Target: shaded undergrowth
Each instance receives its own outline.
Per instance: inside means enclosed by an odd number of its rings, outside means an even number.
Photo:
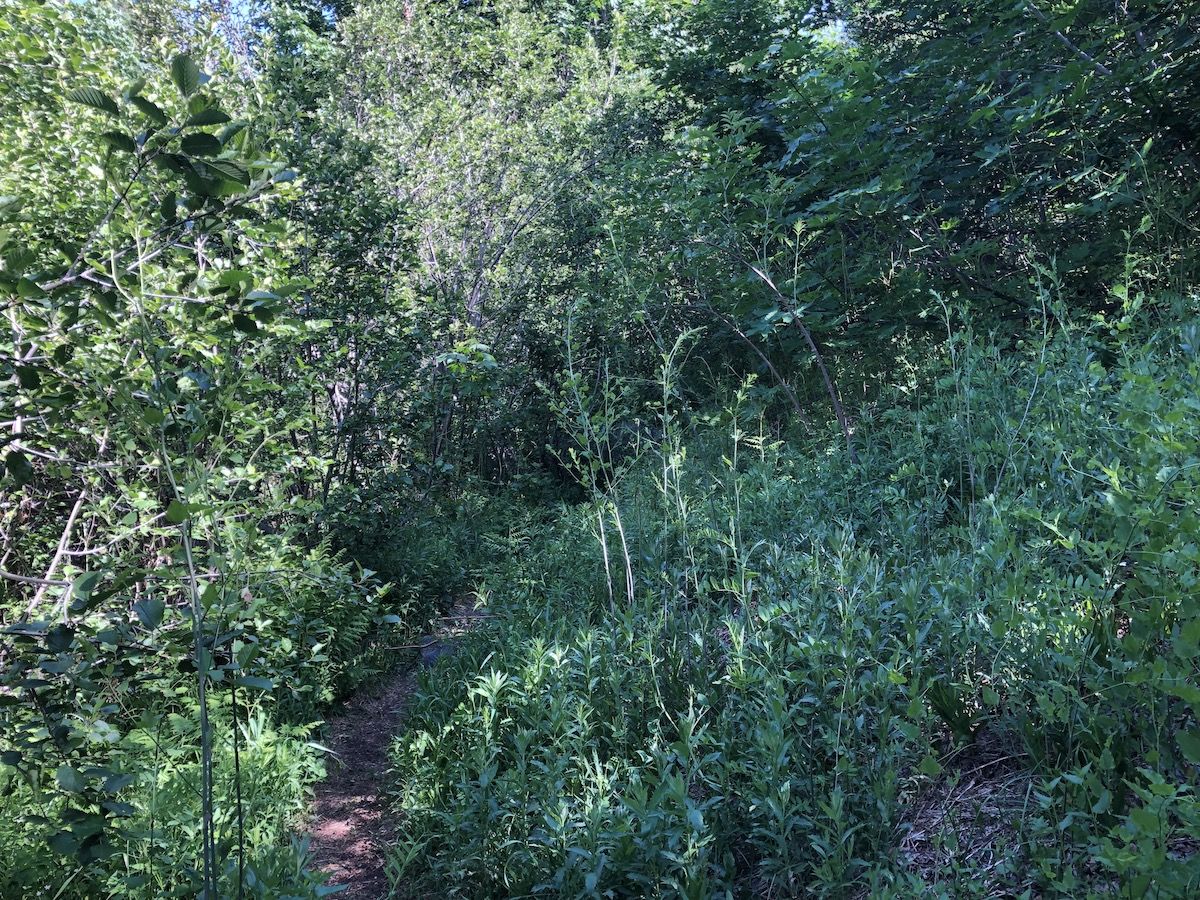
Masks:
[[[434,888],[454,896],[857,896],[1132,895],[1187,896],[1196,880],[1196,678],[1198,542],[1195,325],[1143,330],[1137,339],[1100,329],[1068,330],[1025,352],[1003,354],[966,338],[858,422],[859,462],[817,446],[793,448],[764,433],[744,396],[706,424],[668,436],[595,501],[513,534],[509,563],[488,576],[483,592],[495,617],[454,656],[423,677],[409,728],[394,744],[395,871],[415,897]],[[597,507],[619,507],[628,555],[610,524],[602,554]],[[626,561],[634,579],[633,597],[621,596]]]

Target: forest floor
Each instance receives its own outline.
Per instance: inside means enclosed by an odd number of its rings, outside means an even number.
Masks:
[[[309,829],[316,868],[329,876],[329,883],[347,886],[339,895],[350,900],[382,900],[390,895],[386,870],[386,851],[391,842],[391,819],[386,810],[386,779],[390,744],[402,727],[417,686],[417,669],[399,670],[346,701],[327,721],[327,746],[330,752],[329,774],[317,787],[311,810]],[[479,615],[470,603],[460,602],[419,642],[419,666],[428,666],[452,649],[454,638],[468,629]]]

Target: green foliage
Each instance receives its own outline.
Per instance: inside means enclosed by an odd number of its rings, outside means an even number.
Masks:
[[[412,896],[1131,896],[1196,894],[1198,711],[1196,364],[1197,28],[1188,3],[867,1],[818,6],[766,0],[248,2],[0,0],[0,706],[0,894],[18,896],[315,896],[327,893],[300,838],[307,788],[321,775],[319,719],[333,702],[412,657],[411,644],[439,612],[477,588],[491,615],[422,680],[424,694],[395,747],[393,875]]]
[[[834,894],[925,895],[943,878],[966,878],[958,892],[1043,890],[1077,897],[1100,865],[1123,891],[1186,897],[1195,876],[1194,730],[1197,671],[1193,633],[1196,523],[1187,501],[1196,442],[1189,425],[1200,371],[1190,350],[1191,326],[1158,330],[1143,345],[1102,329],[1076,330],[1006,357],[966,341],[859,423],[862,462],[814,461],[753,432],[740,404],[693,435],[675,495],[646,467],[620,491],[636,564],[637,601],[614,615],[604,601],[597,534],[583,509],[529,535],[520,559],[488,580],[488,608],[501,619],[425,678],[426,695],[395,749],[400,840],[395,869],[415,896],[437,884],[459,896],[628,894],[673,896]],[[907,812],[955,773],[963,744],[1000,747],[1025,770],[1027,815],[1001,824],[1021,856],[985,874],[935,868],[916,879],[899,841],[914,826]],[[863,477],[885,488],[867,493],[850,489]]]
[[[1,176],[0,253],[7,329],[2,347],[4,446],[0,707],[6,815],[13,831],[2,852],[5,894],[102,893],[309,895],[318,889],[289,833],[300,821],[306,788],[321,772],[309,724],[330,702],[388,663],[377,647],[414,627],[411,606],[387,606],[383,586],[333,554],[306,522],[316,507],[305,495],[326,469],[320,453],[305,453],[289,436],[312,421],[311,384],[290,374],[306,336],[321,328],[289,308],[300,285],[286,278],[289,232],[269,211],[294,188],[291,172],[269,155],[259,116],[178,52],[166,72],[143,68],[117,38],[120,23],[92,9],[10,2],[3,34],[17,92],[29,105],[4,113],[20,119],[31,144]],[[98,48],[120,64],[80,63]]]

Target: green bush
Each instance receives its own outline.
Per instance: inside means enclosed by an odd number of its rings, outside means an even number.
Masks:
[[[609,609],[595,515],[587,503],[528,533],[528,549],[487,581],[494,621],[424,679],[421,701],[394,750],[399,841],[393,869],[416,896],[437,886],[457,896],[734,896],[986,894],[991,891],[1063,893],[1189,895],[1196,880],[1197,655],[1200,522],[1194,511],[1200,444],[1194,425],[1200,373],[1189,326],[1151,330],[1069,330],[1014,355],[967,338],[858,422],[859,460],[791,448],[751,430],[755,412],[739,401],[693,433],[675,483],[648,459],[617,490],[637,581],[635,602]],[[1027,789],[999,838],[1020,852],[1006,863],[980,872],[951,856],[923,869],[901,849],[919,802],[973,772],[957,761],[987,752],[1016,766]],[[621,568],[621,547],[609,529],[609,564]],[[952,827],[942,825],[941,846],[957,846]]]

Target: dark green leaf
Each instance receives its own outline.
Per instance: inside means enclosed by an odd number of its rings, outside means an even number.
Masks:
[[[58,767],[56,771],[56,780],[59,786],[64,790],[73,793],[78,793],[83,791],[86,786],[84,779],[76,769],[70,766],[64,765]]]
[[[202,73],[193,61],[186,55],[180,54],[173,59],[171,65],[172,78],[176,86],[185,97],[190,97],[199,87],[202,82]]]
[[[168,521],[173,524],[181,524],[187,520],[190,514],[187,505],[177,500],[172,500],[169,505],[166,511],[166,517]]]
[[[250,184],[250,176],[248,170],[239,163],[229,160],[215,159],[205,162],[209,169],[227,180],[246,186]]]
[[[57,853],[63,855],[73,855],[77,852],[79,844],[76,838],[69,831],[59,831],[49,838],[48,842],[51,848]]]
[[[1179,746],[1184,756],[1190,762],[1196,765],[1200,765],[1200,730],[1194,729],[1180,730],[1176,735]]]
[[[195,156],[214,156],[222,151],[222,146],[219,140],[212,135],[204,132],[197,132],[185,136],[182,140],[180,146],[184,153]]]
[[[218,134],[218,138],[223,145],[226,144],[246,127],[246,123],[242,122],[233,122],[222,129]]]
[[[162,621],[165,610],[165,602],[158,598],[149,598],[138,602],[134,606],[134,611],[142,625],[149,629],[157,628]]]
[[[155,103],[141,96],[134,96],[129,99],[139,111],[157,125],[162,126],[166,124],[168,120],[166,115]]]
[[[75,632],[70,626],[64,624],[60,624],[53,627],[48,631],[46,640],[48,649],[53,652],[60,653],[68,649],[72,644]]]
[[[17,290],[19,295],[26,299],[41,299],[47,296],[45,290],[32,279],[24,277],[17,282]]]
[[[249,316],[240,313],[233,316],[233,323],[235,328],[240,331],[249,334],[255,334],[258,330],[258,325],[256,321]]]
[[[21,451],[14,449],[7,454],[6,461],[6,469],[9,475],[18,486],[24,485],[32,478],[33,470],[31,465],[27,458]]]
[[[114,150],[131,154],[136,154],[137,150],[136,144],[132,137],[122,132],[116,131],[108,131],[101,135],[102,139]]]
[[[183,127],[193,127],[219,125],[227,123],[231,121],[230,117],[220,109],[214,108],[206,108],[190,116],[185,122]]]
[[[118,773],[112,775],[105,779],[103,786],[104,791],[111,793],[116,793],[134,783],[135,779],[134,775],[127,773]]]
[[[83,104],[115,117],[119,116],[119,110],[116,101],[95,87],[87,86],[72,90],[66,94],[66,99],[71,102]]]
[[[276,688],[274,682],[270,679],[257,676],[244,676],[236,679],[235,684],[241,686],[264,691],[272,691]]]
[[[91,594],[95,588],[101,576],[100,572],[93,571],[85,573],[77,578],[73,583],[72,590],[75,595],[81,597],[85,597]]]
[[[162,169],[178,174],[186,176],[192,172],[192,167],[190,162],[186,157],[179,154],[172,154],[168,153],[154,157],[155,165]]]

